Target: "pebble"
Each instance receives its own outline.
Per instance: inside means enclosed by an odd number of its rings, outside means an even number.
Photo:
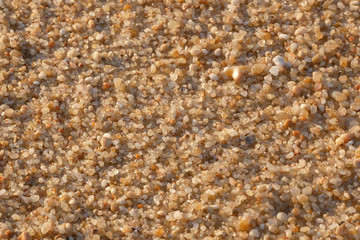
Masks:
[[[277,219],[275,218],[271,218],[273,219],[269,219],[268,222],[269,228],[268,226],[269,231],[273,233],[277,233],[279,230],[279,224]]]
[[[292,87],[292,90],[293,94],[298,95],[302,94],[301,93],[301,88],[297,86],[293,86],[295,87]]]
[[[61,34],[59,35],[65,35],[66,34],[66,30],[62,28],[59,33]]]
[[[181,220],[183,217],[183,213],[179,211],[175,211],[174,214],[174,218],[178,220]]]
[[[249,233],[249,237],[256,238],[258,238],[260,235],[259,231],[256,229],[252,229]]]
[[[98,34],[95,39],[98,41],[101,41],[103,39],[104,35],[102,34]]]
[[[354,167],[356,168],[360,168],[360,159],[355,159],[353,162]]]
[[[125,84],[124,84],[122,79],[120,78],[114,78],[114,87],[120,91],[124,91],[125,89]]]
[[[359,62],[358,58],[354,58],[351,62],[350,65],[352,69],[354,69],[358,67],[359,67]]]
[[[314,71],[312,74],[313,81],[316,82],[320,82],[322,78],[322,74],[320,72]]]
[[[14,110],[11,108],[9,108],[5,110],[4,113],[5,117],[9,118],[13,117],[14,113]]]
[[[308,196],[305,194],[301,194],[296,197],[300,204],[301,202],[302,204],[308,201]]]
[[[317,54],[312,58],[312,62],[315,64],[318,64],[322,62],[323,61],[323,57],[319,54]]]
[[[251,73],[255,75],[260,75],[264,70],[266,66],[266,64],[254,64],[251,69]]]
[[[164,233],[164,229],[162,227],[158,227],[155,232],[155,234],[158,238],[159,237]]]
[[[129,233],[132,232],[132,228],[128,225],[127,226],[126,224],[122,226],[121,231],[121,232],[125,233]]]
[[[61,51],[56,51],[55,50],[54,55],[58,60],[62,59],[63,55]]]
[[[249,231],[251,226],[250,223],[250,221],[246,219],[242,219],[244,220],[240,220],[239,225],[239,230],[242,231]]]
[[[15,49],[14,49],[10,51],[10,56],[13,57],[21,57],[22,55],[23,54],[19,51]]]
[[[58,226],[58,231],[60,234],[64,234],[66,231],[65,226],[66,225],[62,224]]]
[[[62,82],[66,81],[66,77],[63,75],[59,75],[58,77],[57,75],[57,80],[61,82]]]
[[[132,191],[128,191],[126,195],[128,198],[133,199],[137,197],[137,194],[136,196],[135,192]]]
[[[279,39],[284,40],[289,40],[290,38],[290,36],[286,34],[281,33],[279,36]]]
[[[48,233],[51,229],[52,225],[50,221],[43,223],[42,227],[41,228],[41,233],[44,235]]]
[[[293,208],[291,213],[295,216],[299,216],[301,214],[301,210],[298,208]]]
[[[307,28],[305,27],[300,27],[295,31],[294,35],[295,33],[295,36],[302,35],[307,32]]]
[[[225,206],[221,208],[221,212],[225,214],[224,215],[232,216],[231,215],[233,214],[233,210],[229,207],[227,206]]]
[[[214,53],[215,56],[220,56],[221,54],[221,49],[219,48],[215,50]]]
[[[246,135],[245,140],[248,145],[251,145],[255,143],[256,139],[255,135],[249,135],[251,136],[247,136]]]
[[[344,93],[337,91],[333,91],[332,94],[331,94],[334,99],[338,102],[342,102],[346,100],[347,98],[347,97]]]
[[[286,222],[288,218],[287,214],[283,212],[279,212],[276,217],[277,217],[278,220],[282,222]]]
[[[234,67],[233,70],[232,77],[234,81],[239,83],[240,81],[241,83],[243,73],[242,72],[241,68],[238,66],[236,67]]]
[[[92,55],[92,59],[97,62],[100,61],[101,57],[100,53],[97,51],[95,51]]]
[[[312,192],[312,187],[310,186],[305,187],[302,191],[302,193],[306,194],[306,195],[310,196]]]
[[[302,12],[298,12],[294,14],[296,20],[298,21],[302,20],[302,19],[304,15]]]
[[[277,111],[275,115],[274,114],[274,118],[278,121],[281,121],[286,120],[290,118],[290,114],[286,113],[288,112],[281,111]]]
[[[19,239],[20,237],[20,240],[32,240],[32,238],[29,232],[25,231],[20,235]]]
[[[105,133],[101,139],[100,143],[102,148],[105,149],[111,146],[111,135],[109,133]]]
[[[72,205],[76,204],[76,200],[77,199],[73,198],[71,200],[70,198],[69,204]]]
[[[43,80],[47,78],[47,77],[45,73],[46,72],[40,72],[38,75],[38,79]]]
[[[67,53],[67,57],[69,58],[72,58],[78,56],[78,51],[74,48],[70,49]]]
[[[284,57],[282,57],[278,55],[279,56],[274,57],[273,60],[274,64],[277,66],[282,66],[282,68],[285,64],[286,63],[284,59],[282,58]]]
[[[270,73],[274,76],[278,76],[279,71],[279,67],[277,66],[272,66],[269,70]]]
[[[339,45],[338,44],[335,40],[330,40],[328,41],[324,44],[325,50],[330,51],[328,50],[332,51],[338,48]]]
[[[196,56],[200,54],[201,52],[201,48],[197,47],[195,47],[191,49],[190,52],[191,55]]]
[[[341,57],[340,60],[340,66],[344,67],[348,67],[348,59],[344,57]]]
[[[210,77],[211,79],[215,81],[219,80],[219,78],[216,74],[212,73],[211,72]]]
[[[298,44],[296,43],[292,43],[289,48],[290,52],[294,53],[297,49],[298,48]]]
[[[354,134],[352,133],[346,133],[344,134],[343,134],[339,137],[336,139],[335,143],[338,145],[345,144],[350,141],[354,138]]]

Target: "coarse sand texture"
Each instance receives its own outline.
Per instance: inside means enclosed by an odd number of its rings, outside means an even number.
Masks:
[[[360,2],[356,0],[8,0],[0,0],[0,239],[29,240],[116,240],[166,239],[177,240],[360,240]]]

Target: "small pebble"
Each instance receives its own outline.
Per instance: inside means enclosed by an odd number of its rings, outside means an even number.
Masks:
[[[284,66],[286,62],[285,61],[282,57],[278,55],[279,56],[274,57],[273,60],[273,61],[276,66]]]
[[[114,81],[114,87],[120,91],[124,91],[125,89],[125,84],[124,84],[122,79],[120,78],[115,78]]]
[[[345,144],[353,139],[354,135],[353,133],[346,133],[344,134],[343,134],[339,137],[337,138],[335,142],[336,142],[337,145]]]
[[[233,210],[229,207],[225,206],[221,208],[221,212],[225,215],[230,216],[233,214]]]
[[[251,69],[251,73],[252,73],[256,75],[260,75],[264,70],[266,66],[266,64],[254,64]]]
[[[353,163],[354,167],[356,168],[360,168],[360,159],[355,159]]]
[[[293,208],[292,210],[292,214],[295,216],[299,216],[301,214],[301,210],[298,208]]]
[[[319,72],[316,71],[312,73],[312,77],[314,82],[320,82],[322,78],[322,74]]]
[[[59,75],[58,77],[57,75],[57,80],[61,82],[62,82],[66,81],[66,77],[63,75]]]
[[[101,139],[100,143],[102,148],[105,148],[103,149],[110,147],[111,143],[111,135],[107,133],[105,133]]]
[[[19,240],[32,240],[32,238],[29,232],[26,231],[22,233],[19,238],[21,239]]]
[[[269,227],[268,228],[270,232],[275,234],[278,233],[279,229],[277,222],[276,224],[269,224]]]
[[[54,55],[58,60],[62,59],[63,55],[61,51],[56,51],[55,50]]]
[[[300,27],[295,31],[294,35],[295,33],[295,36],[300,35],[302,35],[307,32],[307,28],[305,27]]]
[[[63,27],[60,31],[60,35],[65,35],[66,33],[66,31]]]
[[[135,193],[136,192],[130,191],[129,190],[126,194],[127,197],[131,199],[133,199],[137,197]]]
[[[348,67],[348,59],[344,57],[341,57],[340,60],[340,66],[344,67]]]
[[[251,136],[247,136],[246,135],[245,140],[248,145],[251,145],[255,143],[256,139],[255,135],[249,135]]]
[[[70,58],[76,57],[78,54],[77,50],[73,48],[71,49],[67,52],[67,57]]]
[[[302,194],[303,193],[307,195],[310,196],[312,192],[312,187],[308,186],[306,187],[302,190]]]
[[[159,237],[164,233],[164,229],[161,227],[160,227],[156,229],[155,235],[158,237]]]
[[[104,35],[102,34],[98,34],[95,39],[98,41],[101,41],[103,39]]]
[[[101,57],[100,53],[97,51],[95,51],[92,55],[92,59],[97,62],[100,61]]]
[[[22,114],[26,114],[28,112],[29,108],[27,105],[22,105],[19,111],[21,115]]]
[[[234,81],[238,83],[241,82],[243,74],[241,69],[238,65],[237,67],[234,67],[233,70],[232,77]]]
[[[319,54],[317,54],[312,58],[312,62],[315,64],[318,64],[322,62],[323,61],[323,57]]]
[[[346,100],[347,98],[347,97],[344,93],[337,91],[333,91],[332,94],[331,94],[334,99],[338,102],[342,102]]]
[[[308,196],[304,194],[301,194],[296,197],[300,204],[301,202],[302,204],[308,201]]]
[[[277,217],[278,220],[282,222],[286,222],[288,218],[287,214],[283,212],[279,212],[276,217]]]
[[[298,48],[298,44],[296,43],[292,43],[289,48],[290,52],[294,53],[297,49]]]
[[[195,47],[191,49],[190,52],[191,55],[196,56],[200,54],[201,53],[201,49],[197,47]]]
[[[336,47],[337,49],[339,45],[338,44],[335,40],[330,40],[328,41],[324,44],[325,50],[329,50],[331,51],[336,49]]]
[[[302,94],[301,93],[301,88],[297,86],[293,86],[295,87],[292,87],[292,90],[293,94],[298,95]]]
[[[284,40],[289,40],[290,38],[290,36],[286,34],[283,34],[283,33],[279,35],[279,39]]]
[[[249,231],[251,226],[249,220],[245,219],[244,220],[240,220],[239,225],[239,230],[242,231]]]
[[[179,211],[175,211],[174,214],[174,218],[178,220],[181,220],[183,217],[183,213]]]
[[[212,73],[211,72],[210,77],[211,79],[215,81],[219,80],[219,78],[216,74]]]
[[[270,73],[274,76],[278,76],[279,71],[279,67],[277,66],[272,66],[269,70]]]
[[[51,229],[52,225],[51,222],[48,221],[48,222],[43,223],[42,227],[41,228],[41,233],[44,235],[48,233]]]
[[[38,75],[38,79],[43,80],[47,78],[47,77],[45,73],[46,72],[40,72]]]
[[[249,237],[256,238],[258,238],[260,235],[259,231],[256,229],[252,229],[251,231],[250,229],[249,236]]]
[[[122,226],[121,231],[121,232],[125,233],[129,233],[132,232],[132,228],[128,225],[127,226],[126,224]]]
[[[215,50],[214,53],[215,56],[220,56],[221,54],[221,49],[219,48]]]
[[[354,69],[359,67],[359,62],[358,58],[355,58],[351,61],[350,66],[353,70]]]
[[[4,113],[5,117],[9,118],[13,117],[14,113],[14,110],[11,108],[9,108],[5,110]]]

